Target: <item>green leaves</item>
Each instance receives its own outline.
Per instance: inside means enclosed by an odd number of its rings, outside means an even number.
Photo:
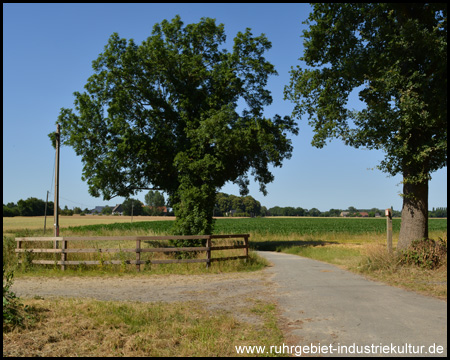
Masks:
[[[251,173],[265,192],[265,184],[273,180],[268,165],[281,166],[283,159],[291,156],[292,148],[288,133],[297,133],[294,121],[287,117],[276,116],[272,119],[263,118],[264,107],[273,101],[266,87],[268,76],[277,74],[274,68],[262,55],[272,46],[264,34],[254,37],[249,29],[236,35],[232,52],[221,48],[226,39],[223,23],[217,26],[214,19],[202,18],[199,23],[185,25],[178,15],[170,21],[165,20],[154,26],[152,35],[139,45],[121,38],[114,32],[103,51],[93,63],[94,74],[88,79],[84,93],[75,92],[75,109],[62,109],[58,120],[61,125],[62,143],[73,147],[84,163],[83,178],[87,181],[91,195],[109,199],[117,195],[127,197],[140,189],[150,187],[165,191],[171,196],[177,217],[186,220],[186,224],[179,222],[180,233],[204,233],[211,230],[215,193],[228,181],[239,183],[244,194],[248,190],[247,173]],[[237,102],[246,104],[241,112],[237,111]]]
[[[285,89],[285,99],[295,102],[293,115],[298,118],[307,113],[315,133],[312,144],[319,148],[325,145],[327,139],[340,138],[350,146],[384,150],[387,155],[378,167],[392,175],[408,172],[411,176],[420,174],[422,179],[446,164],[447,155],[443,153],[447,139],[446,43],[446,4],[330,4],[316,4],[306,23],[311,26],[304,33],[305,52],[301,60],[305,61],[309,68],[298,68],[291,71],[291,82]],[[359,111],[349,109],[346,105],[353,91],[358,91],[360,100],[366,104],[366,108]]]

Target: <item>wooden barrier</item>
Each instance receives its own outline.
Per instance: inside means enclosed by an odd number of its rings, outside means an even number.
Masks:
[[[32,264],[52,264],[61,265],[61,269],[64,270],[66,265],[78,265],[83,264],[88,265],[111,264],[136,264],[137,271],[140,271],[140,264],[147,264],[186,263],[198,263],[205,262],[208,268],[211,262],[218,261],[238,259],[248,259],[248,244],[249,234],[239,234],[237,235],[204,235],[182,236],[123,236],[69,237],[25,237],[15,238],[17,245],[15,252],[18,254],[27,252],[34,253],[50,253],[61,254],[61,260],[32,260]],[[136,252],[136,260],[115,260],[103,261],[97,260],[79,261],[67,260],[67,255],[71,253],[113,253],[116,252],[121,252],[125,253]],[[120,249],[115,248],[111,249],[91,248],[68,248],[68,243],[72,241],[136,241],[136,247],[133,249]],[[158,260],[141,260],[141,253],[150,252],[198,252],[201,251],[206,251],[206,259],[180,259]],[[141,241],[160,241],[162,240],[206,240],[206,246],[202,247],[178,247],[156,248],[141,248]],[[42,248],[36,249],[25,249],[21,247],[24,242],[40,242],[45,241],[61,243],[61,248],[46,249]],[[229,249],[244,249],[246,255],[220,258],[211,258],[211,252],[217,250],[227,250]],[[212,246],[212,239],[232,239],[244,239],[244,245]]]

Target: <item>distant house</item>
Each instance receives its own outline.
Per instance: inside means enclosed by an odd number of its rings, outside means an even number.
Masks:
[[[96,213],[100,214],[105,206],[97,206],[89,212],[91,212],[91,214],[96,214]]]
[[[369,217],[369,214],[366,212],[359,212],[359,215],[362,217]]]
[[[114,215],[123,215],[123,211],[122,204],[118,204],[113,208],[112,213]]]
[[[105,206],[96,206],[94,209],[90,210],[90,213],[93,214],[101,214],[104,208],[108,206],[108,207],[112,208],[113,207],[107,205]]]
[[[168,210],[166,206],[161,206],[163,207],[158,207],[158,210],[162,212],[164,214],[162,215],[167,215],[168,211]]]
[[[348,217],[350,214],[350,212],[346,211],[342,211],[340,214],[341,217]]]

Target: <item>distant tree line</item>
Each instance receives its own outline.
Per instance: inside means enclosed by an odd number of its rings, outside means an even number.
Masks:
[[[248,217],[265,216],[267,212],[267,209],[251,196],[239,196],[231,195],[219,192],[216,196],[216,200],[214,208],[214,216],[221,217],[219,216],[238,217],[246,216]]]
[[[447,207],[437,207],[439,208],[434,208],[430,211],[429,212],[429,217],[442,218],[446,218],[447,216]]]
[[[310,209],[310,210],[299,207],[293,208],[295,207],[282,207],[276,206],[268,209],[268,214],[266,215],[273,216],[326,216],[317,209],[315,208]],[[336,211],[336,215],[327,215],[330,216],[339,216],[340,212],[340,210],[335,210]],[[329,211],[335,211],[333,209]]]
[[[274,206],[276,207],[269,208],[266,214],[268,216],[301,216],[324,217],[340,217],[342,212],[347,212],[346,217],[361,217],[363,213],[367,213],[369,217],[374,217],[378,214],[384,218],[385,209],[379,209],[375,208],[369,209],[357,209],[351,205],[347,210],[337,209],[331,209],[328,211],[322,212],[316,208],[309,209],[304,209],[300,207],[295,208],[293,207],[284,207]],[[429,211],[429,218],[447,218],[447,207],[440,207]],[[401,217],[401,211],[391,209],[393,217]]]
[[[3,204],[3,217],[24,216],[41,216],[45,215],[45,201],[32,197],[31,197],[26,200],[19,200],[16,204],[11,202],[7,204]],[[54,210],[54,202],[47,202],[47,215],[52,215]]]
[[[3,205],[3,217],[26,216],[45,216],[45,201],[34,197],[31,197],[25,200],[20,200],[16,203],[11,202]],[[59,208],[59,214],[64,215],[83,214],[91,212],[87,208],[84,210],[76,206],[74,209],[68,209],[67,204],[63,209]],[[54,215],[54,202],[50,200],[47,204],[47,215]]]
[[[306,209],[299,207],[281,207],[277,206],[267,209],[251,196],[237,196],[218,192],[213,215],[217,217],[245,217],[268,216],[300,216],[323,217],[339,217],[343,211],[348,213],[347,216],[352,217],[360,217],[362,212],[367,212],[369,217],[375,217],[377,213],[384,218],[384,209],[380,209],[374,208],[365,210],[359,209],[359,210],[352,206],[345,210],[337,209],[331,209],[328,211],[322,212],[316,208]],[[160,215],[173,215],[173,213],[165,211],[167,204],[162,194],[157,191],[150,191],[145,197],[145,205],[137,199],[128,198],[123,202],[122,207],[125,215],[131,216],[132,212],[134,216],[145,215],[151,216]],[[33,197],[23,200],[19,200],[16,204],[12,202],[3,205],[3,217],[26,216],[41,216],[45,215],[45,201]],[[75,214],[90,214],[91,210],[78,207],[68,210],[67,204],[63,209],[59,209],[60,215],[69,216]],[[434,218],[447,218],[447,207],[438,207],[429,211],[429,217]],[[50,200],[47,204],[47,215],[53,215],[54,211],[54,203]],[[101,215],[112,215],[112,207],[106,206],[101,211]],[[391,209],[394,217],[400,217],[402,212]]]
[[[331,209],[328,211],[322,212],[316,208],[306,209],[299,207],[296,208],[292,207],[282,207],[276,206],[268,210],[268,215],[273,216],[299,216],[322,217],[340,217],[344,211],[346,217],[359,217],[366,216],[371,217],[380,216],[384,216],[384,209],[379,209],[375,208],[369,209],[357,209],[351,205],[347,210],[339,209]],[[401,217],[401,212],[391,209],[394,217]]]

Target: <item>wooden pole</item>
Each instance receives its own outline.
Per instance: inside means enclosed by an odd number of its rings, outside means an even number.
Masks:
[[[207,239],[206,246],[207,247],[206,254],[206,267],[208,268],[210,267],[211,257],[211,250],[212,244],[211,237],[210,235]]]
[[[49,191],[47,191],[46,203],[45,204],[44,224],[44,234],[45,236],[46,228],[46,217],[47,209],[48,199]]]
[[[139,273],[140,269],[140,260],[141,244],[141,240],[137,239],[139,240],[136,240],[136,269]]]
[[[21,249],[22,242],[21,241],[17,241],[17,249]],[[20,255],[20,253],[16,251],[17,252],[17,256],[19,260],[19,264],[21,261],[23,260],[20,260],[24,258]]]
[[[244,248],[245,252],[245,256],[246,256],[245,262],[249,261],[248,260],[248,248],[249,244],[248,240],[249,236],[247,234],[245,237],[244,235],[245,250]]]
[[[385,214],[387,221],[387,248],[389,253],[392,253],[392,213],[391,209],[387,209],[385,210]]]
[[[60,147],[60,126],[61,125],[57,124],[56,137],[56,151],[55,174],[55,190],[54,213],[54,236],[59,238],[59,216],[58,212],[59,206],[59,175]],[[54,248],[59,247],[56,239],[54,243]]]
[[[65,269],[65,262],[67,259],[67,255],[64,251],[66,248],[67,250],[67,242],[66,240],[62,240],[62,245],[61,262],[61,270],[64,271]]]

